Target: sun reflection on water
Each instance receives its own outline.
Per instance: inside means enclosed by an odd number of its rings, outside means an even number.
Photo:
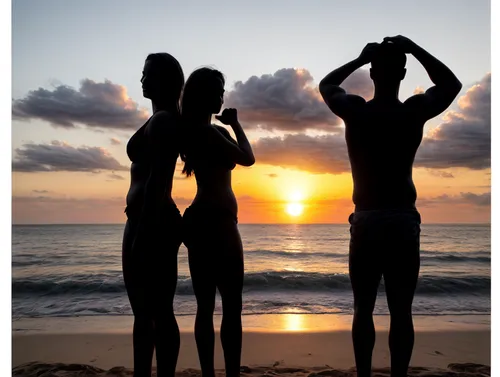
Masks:
[[[287,331],[303,331],[306,329],[304,325],[304,315],[298,314],[283,314],[283,329]]]

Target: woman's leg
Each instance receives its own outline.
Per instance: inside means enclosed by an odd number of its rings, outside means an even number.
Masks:
[[[242,341],[242,324],[241,320],[242,306],[242,294],[244,274],[244,270],[243,249],[241,239],[236,224],[227,225],[222,233],[224,239],[220,240],[221,247],[219,270],[217,274],[217,286],[221,295],[223,310],[223,315],[221,327],[221,340],[224,353],[226,372],[226,377],[238,377],[240,372]]]
[[[151,314],[147,309],[146,291],[144,285],[144,281],[141,276],[141,272],[137,268],[138,264],[131,253],[132,243],[135,236],[134,227],[128,220],[125,227],[122,247],[122,264],[124,280],[127,292],[134,316],[133,341],[134,377],[150,377],[154,347],[154,326]]]
[[[195,336],[200,363],[202,373],[202,377],[215,377],[214,362],[214,344],[215,338],[213,320],[213,314],[215,306],[216,286],[214,277],[215,273],[211,268],[211,264],[204,257],[204,253],[210,253],[209,249],[200,250],[197,246],[192,246],[188,249],[189,257],[189,265],[193,288],[197,303],[197,310],[195,322]]]
[[[154,332],[155,338],[157,369],[157,377],[174,377],[177,363],[180,345],[180,337],[178,325],[175,317],[173,305],[176,290],[178,273],[177,259],[178,251],[180,244],[176,242],[164,248],[155,251],[160,255],[152,261],[152,275],[154,279],[152,287],[153,291],[153,295],[151,299],[151,304],[153,308],[153,317],[155,328]],[[168,233],[173,234],[174,229],[169,229]]]

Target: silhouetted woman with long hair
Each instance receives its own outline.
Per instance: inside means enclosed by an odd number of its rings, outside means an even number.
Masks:
[[[214,377],[214,333],[213,316],[217,288],[221,296],[223,315],[221,329],[221,338],[225,361],[226,377],[239,377],[242,340],[241,312],[244,269],[242,244],[237,225],[237,202],[231,186],[231,172],[237,164],[250,167],[255,161],[251,147],[237,117],[237,109],[225,109],[221,115],[215,117],[222,123],[231,126],[238,141],[233,140],[225,128],[211,124],[212,115],[219,113],[223,104],[225,79],[221,72],[210,68],[200,68],[192,73],[186,82],[181,103],[182,121],[182,142],[181,157],[185,163],[183,171],[187,176],[195,174],[197,185],[197,193],[191,205],[184,213],[184,242],[188,250],[189,264],[193,287],[197,302],[197,311],[195,325],[195,335],[203,377]]]
[[[155,53],[148,56],[145,63],[141,81],[144,97],[152,100],[153,114],[141,128],[132,136],[127,145],[127,154],[131,161],[131,183],[126,200],[127,206],[125,211],[127,216],[122,248],[122,257],[124,281],[134,316],[133,339],[134,367],[134,377],[151,376],[153,351],[156,347],[157,372],[159,377],[166,376],[174,377],[179,349],[179,331],[173,310],[173,302],[177,281],[177,253],[182,240],[180,235],[182,222],[182,218],[171,196],[174,170],[179,153],[177,138],[180,117],[179,108],[179,101],[184,82],[183,71],[178,61],[172,56],[166,53]]]

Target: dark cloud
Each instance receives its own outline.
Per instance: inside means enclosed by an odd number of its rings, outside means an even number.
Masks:
[[[103,83],[98,83],[88,79],[82,79],[79,90],[65,85],[58,85],[52,90],[40,88],[29,92],[24,98],[13,100],[12,109],[13,118],[22,120],[41,119],[56,127],[73,128],[78,124],[94,127],[124,129],[135,129],[147,119],[148,115],[146,111],[139,109],[138,104],[128,97],[126,88],[107,80]]]
[[[259,163],[267,164],[289,168],[304,170],[314,173],[325,173],[338,174],[350,171],[350,167],[347,153],[347,149],[343,134],[335,134],[319,136],[310,136],[302,134],[295,134],[282,137],[273,137],[261,138],[253,145],[254,153]]]
[[[271,174],[267,174],[268,177],[273,178],[277,178],[278,176],[278,174],[272,173]]]
[[[468,192],[466,193],[461,193],[462,196],[466,201],[479,206],[490,206],[491,204],[491,192],[489,192],[481,194],[476,194]]]
[[[241,119],[247,127],[260,127],[267,130],[300,131],[311,129],[335,131],[342,121],[329,110],[319,93],[318,88],[313,83],[313,78],[308,70],[303,69],[285,68],[279,70],[273,74],[266,74],[259,77],[253,76],[244,82],[240,81],[236,82],[233,90],[228,93],[225,100],[225,106],[237,108]],[[373,94],[373,83],[367,70],[357,70],[342,84],[347,92],[357,94],[369,99]]]
[[[366,100],[372,99],[374,94],[374,87],[373,82],[370,77],[369,71],[365,69],[359,69],[352,74],[343,82],[341,86],[346,92],[350,94],[354,94],[362,97]]]
[[[248,127],[260,127],[270,130],[300,131],[312,128],[334,130],[340,123],[339,118],[335,117],[324,103],[317,89],[312,86],[313,79],[309,71],[289,68],[284,68],[272,74],[266,74],[259,77],[253,76],[244,82],[240,81],[236,82],[233,90],[226,94],[225,106],[237,108],[241,120]]]
[[[472,205],[482,207],[487,207],[491,205],[491,192],[486,192],[481,194],[477,194],[469,192],[463,192],[458,195],[452,195],[444,194],[439,196],[428,198],[419,198],[417,201],[417,205],[420,207],[428,207],[438,205],[448,204],[459,205]]]
[[[476,170],[491,168],[491,74],[487,74],[480,82],[470,88],[458,101],[459,111],[449,111],[444,118],[444,122],[440,125],[424,139],[416,157],[415,166],[433,168],[461,167]]]
[[[120,139],[113,137],[109,139],[111,140],[110,141],[111,145],[121,145],[121,143]]]
[[[15,150],[16,154],[12,166],[13,171],[20,172],[50,172],[59,171],[82,172],[98,172],[102,170],[120,171],[129,169],[122,165],[103,148],[99,147],[90,147],[84,146],[76,148],[64,142],[55,141],[50,144],[24,144],[22,147]]]
[[[490,109],[490,87],[491,77],[489,73],[477,84],[471,87],[464,96],[459,99],[460,111],[447,113],[442,124],[425,137],[416,157],[414,166],[430,169],[431,174],[444,178],[454,178],[453,174],[440,169],[463,167],[477,170],[490,168],[490,146],[491,132]],[[326,173],[337,174],[350,171],[347,150],[343,131],[341,130],[335,134],[329,134],[325,136],[311,136],[303,134],[287,135],[283,137],[267,137],[257,140],[253,147],[258,162],[278,166],[310,171],[316,173]]]

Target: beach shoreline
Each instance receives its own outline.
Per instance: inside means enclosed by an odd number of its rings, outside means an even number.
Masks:
[[[53,363],[72,363],[83,364],[105,369],[117,367],[132,368],[132,355],[131,316],[109,318],[101,317],[23,319],[14,322],[12,336],[13,368],[29,362]],[[254,316],[243,316],[244,324],[260,323],[260,327],[244,327],[242,365],[268,367],[276,366],[302,368],[314,368],[328,365],[333,368],[346,370],[354,366],[351,336],[349,328],[351,316],[315,315],[295,315],[289,319],[276,315]],[[467,319],[449,315],[446,320],[433,318],[415,318],[416,338],[411,366],[446,369],[451,363],[475,363],[490,366],[490,339],[489,316],[468,324]],[[177,370],[199,369],[193,330],[185,326],[194,319],[180,317],[181,345]],[[373,367],[384,368],[390,365],[388,343],[387,316],[375,316],[377,338],[373,358]],[[217,369],[223,369],[222,347],[217,335],[215,363]],[[277,327],[272,331],[265,326],[288,323],[289,328]],[[323,324],[337,320],[337,327],[324,328]],[[215,316],[216,329],[220,321],[220,316]],[[306,325],[315,321],[316,327]],[[37,322],[39,330],[33,327]]]
[[[96,334],[107,333],[115,333],[119,334],[130,333],[133,323],[133,316],[128,315],[118,316],[101,316],[50,317],[32,318],[21,318],[12,321],[12,334],[33,334],[48,333],[65,334],[92,333]],[[351,327],[352,315],[344,314],[307,314],[290,312],[292,313],[284,314],[242,315],[243,330],[258,333],[316,332],[350,331]],[[481,314],[479,315],[442,315],[436,316],[414,315],[414,327],[417,332],[466,331],[490,331],[490,315]],[[176,318],[181,332],[193,332],[195,315],[178,315]],[[377,331],[388,331],[390,320],[389,315],[374,315],[374,321]],[[214,314],[214,324],[216,328],[220,327],[222,315]]]

